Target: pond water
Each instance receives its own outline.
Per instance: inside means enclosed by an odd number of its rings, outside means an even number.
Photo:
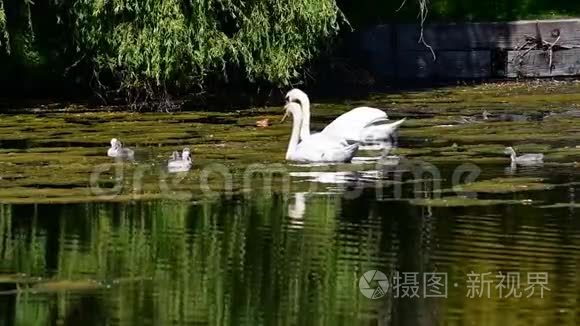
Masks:
[[[504,84],[373,95],[361,101],[315,104],[313,122],[317,129],[348,108],[363,104],[385,108],[391,119],[408,117],[398,136],[398,164],[373,161],[376,152],[362,150],[352,164],[324,165],[291,165],[283,161],[291,124],[280,124],[281,106],[226,113],[217,112],[161,114],[143,114],[68,108],[62,112],[41,109],[1,115],[0,127],[0,325],[167,325],[171,324],[248,325],[577,325],[580,317],[580,205],[577,201],[580,178],[580,83],[548,82],[536,84]],[[190,146],[195,164],[188,173],[167,173],[165,163],[173,151]],[[504,146],[513,146],[520,153],[545,153],[543,166],[511,166]],[[110,138],[117,137],[136,152],[134,161],[115,161],[105,156]],[[270,118],[270,127],[256,128],[256,120]],[[492,115],[485,121],[480,116],[484,109]]]

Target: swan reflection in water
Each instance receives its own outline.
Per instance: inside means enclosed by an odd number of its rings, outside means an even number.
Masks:
[[[345,184],[349,183],[356,182],[357,178],[357,172],[346,171],[330,172],[319,172],[317,171],[313,172],[290,172],[290,177],[296,177],[309,178],[303,181],[320,183],[327,184]]]
[[[304,228],[305,221],[304,218],[306,211],[306,202],[308,197],[325,196],[332,196],[337,194],[337,192],[298,192],[292,194],[288,204],[288,208],[289,226],[291,228],[299,229]]]
[[[294,228],[304,228],[304,217],[306,209],[306,204],[307,196],[334,195],[340,194],[344,190],[343,187],[356,183],[359,179],[359,173],[357,172],[344,171],[332,172],[322,172],[315,171],[311,172],[290,172],[290,176],[300,178],[306,178],[297,182],[307,182],[325,184],[325,191],[319,191],[299,192],[291,194],[291,198],[288,204],[289,227]],[[332,185],[342,185],[339,187],[331,188]]]
[[[517,163],[512,161],[509,166],[505,168],[505,174],[508,175],[515,175],[518,171],[522,172],[529,171],[533,171],[544,166],[543,162],[521,162]]]
[[[304,215],[306,208],[306,192],[301,192],[293,194],[294,199],[294,203],[289,202],[288,208],[288,212],[290,227],[295,228],[303,228],[304,224]]]

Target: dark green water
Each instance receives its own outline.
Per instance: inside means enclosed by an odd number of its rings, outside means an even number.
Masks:
[[[405,159],[396,167],[371,162],[332,166],[296,166],[282,161],[290,126],[276,124],[264,129],[252,127],[257,118],[279,119],[281,108],[271,108],[221,117],[234,121],[228,124],[213,123],[216,114],[200,122],[206,114],[132,115],[121,113],[66,113],[3,115],[0,136],[0,325],[472,325],[578,325],[580,318],[580,206],[577,202],[580,185],[579,119],[568,111],[576,109],[576,93],[561,91],[538,96],[538,90],[488,90],[484,87],[370,98],[366,103],[388,104],[390,116],[412,118],[400,133],[400,148],[395,152]],[[113,163],[104,154],[112,134],[137,151],[136,162],[116,165],[124,174],[116,181],[113,169],[103,173],[95,184],[90,177],[96,167]],[[476,116],[483,107],[498,113],[533,115],[547,108],[559,114],[540,119],[456,123],[460,116]],[[195,164],[189,174],[169,175],[162,168],[170,152],[185,145],[192,147]],[[368,270],[380,270],[390,279],[386,294],[372,300],[362,295],[360,279]],[[546,153],[544,165],[512,169],[502,149],[511,144],[519,151]],[[321,125],[353,103],[315,107],[315,121]],[[436,298],[425,295],[436,287],[423,283],[432,274],[447,276],[445,296]],[[104,189],[122,185],[117,195],[98,197],[93,192],[96,183]],[[501,288],[500,273],[521,281]],[[538,283],[533,277],[547,277],[542,297]],[[231,177],[231,189],[216,172],[222,171]],[[467,171],[455,182],[461,164]],[[266,169],[279,171],[271,179]],[[375,288],[380,284],[373,280],[368,287]]]

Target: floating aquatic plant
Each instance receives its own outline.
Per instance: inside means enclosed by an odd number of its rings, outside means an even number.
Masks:
[[[543,183],[544,179],[539,178],[513,177],[515,178],[498,178],[470,183],[454,187],[453,190],[459,192],[468,192],[491,193],[508,193],[526,191],[549,190],[553,185]]]

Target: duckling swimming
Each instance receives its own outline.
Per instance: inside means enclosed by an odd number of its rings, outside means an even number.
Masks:
[[[108,149],[107,154],[109,157],[126,158],[133,158],[134,154],[133,150],[127,148],[123,148],[123,147],[122,143],[118,140],[119,139],[113,138],[110,143],[111,143],[111,147]]]
[[[482,112],[482,116],[483,120],[489,120],[490,114],[487,110],[485,110]]]
[[[542,163],[544,155],[542,154],[526,154],[519,156],[517,156],[515,150],[511,147],[507,147],[504,151],[504,153],[510,155],[510,156],[512,163],[520,164],[522,165],[538,163]]]
[[[178,151],[174,151],[171,158],[168,163],[168,168],[170,172],[174,172],[187,171],[191,168],[192,163],[190,149],[185,147],[182,152],[181,157]]]
[[[174,151],[172,154],[172,156],[170,160],[171,161],[176,161],[181,159],[181,156],[179,152],[178,151]]]

